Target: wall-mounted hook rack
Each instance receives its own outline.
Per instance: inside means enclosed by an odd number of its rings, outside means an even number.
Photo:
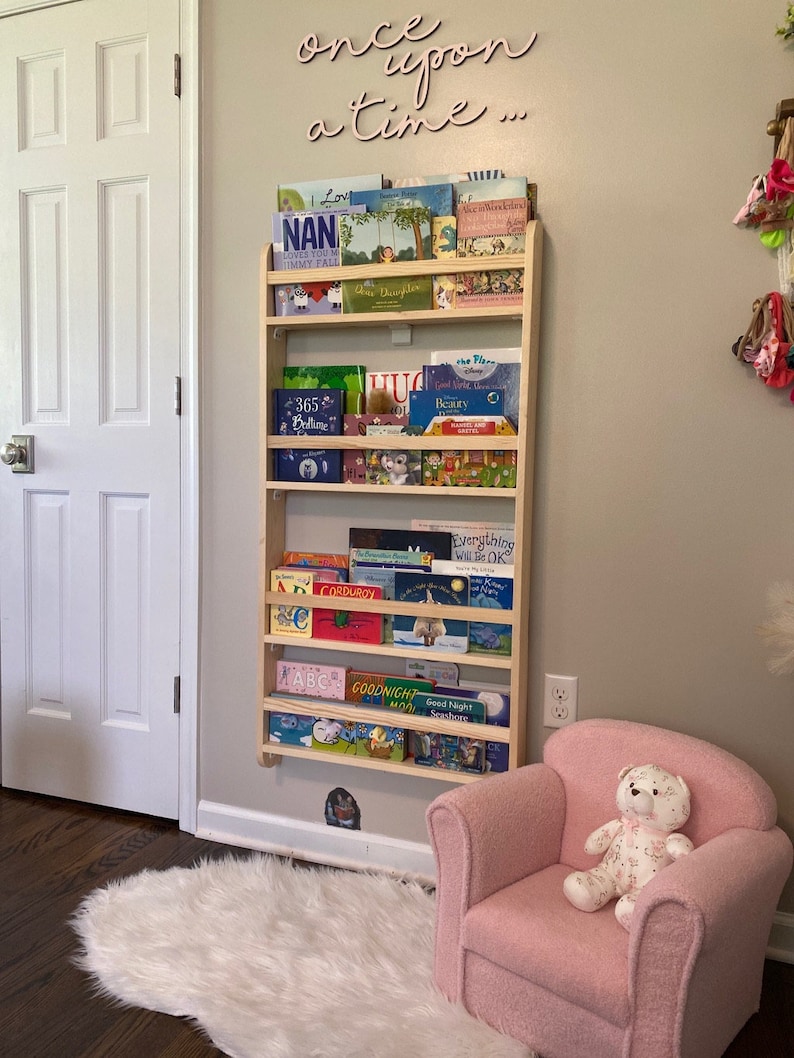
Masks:
[[[774,149],[776,154],[785,126],[786,119],[790,117],[794,117],[794,99],[786,99],[780,101],[777,106],[775,119],[771,120],[767,123],[767,134],[775,137]]]

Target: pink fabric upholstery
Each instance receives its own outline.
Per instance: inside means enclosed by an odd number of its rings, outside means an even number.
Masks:
[[[451,1000],[550,1058],[717,1058],[758,1005],[765,948],[776,904],[792,865],[792,843],[775,824],[776,805],[769,787],[749,766],[728,753],[699,740],[657,728],[621,721],[591,720],[562,729],[548,740],[542,763],[445,792],[428,808],[428,825],[438,868],[435,982]],[[629,934],[614,919],[613,905],[591,915],[575,910],[562,895],[562,881],[569,869],[592,866],[594,859],[581,851],[587,834],[614,815],[618,771],[629,764],[655,763],[685,778],[692,791],[693,815],[685,830],[696,846],[695,852],[664,869],[640,894]]]

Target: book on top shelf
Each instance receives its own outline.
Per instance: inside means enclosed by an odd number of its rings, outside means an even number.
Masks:
[[[488,259],[502,255],[523,253],[526,245],[527,199],[509,199],[477,201],[459,204],[457,215],[457,256],[465,258],[474,257]]]
[[[325,209],[339,208],[350,204],[350,196],[352,191],[376,189],[382,187],[384,182],[382,174],[370,174],[348,177],[326,178],[279,184],[277,192],[277,207],[278,211]]]
[[[461,182],[466,182],[474,180],[494,180],[502,177],[502,169],[482,169],[459,173],[425,176],[411,176],[392,179],[392,186],[396,188],[414,187],[419,185],[449,183],[455,185]]]
[[[283,270],[334,267],[338,264],[339,252],[338,216],[351,210],[363,211],[363,207],[345,207],[338,209],[278,212],[272,214],[273,270]],[[274,287],[274,300],[275,314],[281,316],[332,314],[341,312],[341,285],[339,281],[282,283]]]
[[[340,261],[341,265],[386,264],[431,259],[430,211],[425,207],[416,208],[344,215],[339,219],[340,242]],[[432,283],[429,275],[360,279],[346,279],[342,281],[343,312],[384,312],[429,310],[432,305]]]
[[[448,216],[453,214],[453,186],[451,182],[441,183],[430,185],[417,185],[412,187],[390,188],[367,191],[355,191],[351,193],[351,206],[361,206],[368,212],[376,213],[380,212],[406,209],[427,208],[430,212],[430,216]]]
[[[475,181],[460,181],[455,184],[455,192],[458,209],[462,205],[473,202],[489,201],[509,199],[528,199],[528,182],[526,177],[504,177]]]

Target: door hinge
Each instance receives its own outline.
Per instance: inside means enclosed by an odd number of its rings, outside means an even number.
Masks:
[[[174,93],[177,97],[181,97],[181,56],[178,54],[174,54]]]
[[[182,381],[180,376],[175,376],[174,385],[174,413],[179,417],[182,413]]]
[[[174,676],[173,705],[173,711],[175,714],[179,714],[181,710],[181,681],[180,676]]]

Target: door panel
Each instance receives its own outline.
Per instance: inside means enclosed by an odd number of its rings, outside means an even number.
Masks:
[[[5,19],[0,42],[0,244],[11,249],[0,260],[0,445],[19,432],[35,436],[35,474],[18,474],[0,464],[0,612],[2,783],[7,786],[175,818],[178,813],[178,719],[173,710],[173,681],[179,670],[179,420],[173,408],[174,377],[179,373],[179,102],[173,93],[173,58],[179,42],[179,0],[84,0]]]

